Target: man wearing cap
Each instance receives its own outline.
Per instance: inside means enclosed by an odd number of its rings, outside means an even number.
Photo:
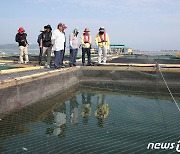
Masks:
[[[67,27],[64,23],[63,26],[63,31],[65,38],[64,46],[63,55],[62,63],[62,67],[65,67],[65,65],[63,64],[65,52],[66,46],[66,36],[65,31],[67,28]]]
[[[44,57],[45,61],[45,66],[48,68],[50,68],[51,54],[52,45],[51,41],[52,31],[51,33],[52,29],[50,25],[46,25],[48,26],[44,26],[44,30],[45,28],[44,33],[43,31],[40,39],[40,48],[42,48],[42,57]],[[41,62],[42,64],[42,61]]]
[[[25,64],[28,64],[29,62],[28,53],[28,49],[27,34],[25,32],[24,28],[22,27],[21,26],[18,30],[18,33],[16,34],[15,41],[19,43],[20,56],[19,57],[19,63],[22,63],[20,64],[24,63],[23,58],[24,54],[25,56]]]
[[[88,60],[88,64],[86,65],[90,66],[91,64],[91,50],[90,52],[91,48],[91,37],[89,32],[90,32],[89,28],[85,28],[83,35],[81,37],[82,53],[82,63],[84,67],[85,61],[85,55],[87,52]]]
[[[110,40],[108,35],[107,32],[106,32],[104,27],[100,27],[99,32],[96,37],[96,38],[95,42],[99,49],[98,52],[98,62],[99,64],[103,62],[104,63],[106,63],[107,57],[107,50],[110,44]],[[102,56],[103,53],[103,59],[102,59],[101,55]]]
[[[63,53],[65,40],[65,36],[63,32],[63,25],[61,22],[59,25],[58,23],[57,29],[53,31],[51,39],[53,47],[52,48],[53,52],[54,51],[55,56],[55,60],[54,67],[57,69],[61,68],[62,66]]]
[[[71,33],[69,37],[70,51],[70,56],[69,63],[70,67],[75,66],[76,66],[76,60],[79,46],[78,48],[78,37],[77,37],[79,33],[79,30],[76,28],[75,28],[72,33]]]

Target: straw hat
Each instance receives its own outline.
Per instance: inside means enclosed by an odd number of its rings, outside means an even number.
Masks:
[[[85,28],[84,32],[90,32],[90,29],[89,28]]]

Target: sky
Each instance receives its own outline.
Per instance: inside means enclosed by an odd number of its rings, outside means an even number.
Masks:
[[[36,43],[36,41],[41,29],[43,29],[44,25],[50,24],[54,31],[59,23],[65,23],[68,27],[66,31],[67,38],[74,28],[78,28],[80,31],[80,36],[83,32],[85,27],[90,28],[93,42],[100,26],[104,27],[109,35],[111,43],[125,44],[128,47],[138,50],[180,50],[180,0],[87,0],[17,0],[2,0],[0,6],[0,44],[8,44],[15,43],[14,39],[18,29],[21,25],[24,27],[28,36],[27,38],[29,43]]]

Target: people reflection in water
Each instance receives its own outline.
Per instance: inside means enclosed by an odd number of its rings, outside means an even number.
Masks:
[[[78,103],[77,98],[75,95],[74,97],[70,99],[70,112],[71,116],[70,114],[70,120],[72,124],[78,124]]]
[[[66,105],[64,102],[62,105],[54,110],[46,117],[44,117],[46,118],[42,121],[45,122],[48,124],[52,125],[52,127],[51,128],[47,128],[46,130],[46,134],[53,135],[60,137],[65,137],[66,127]]]
[[[106,105],[106,96],[103,94],[98,94],[97,101],[97,108],[95,112],[95,117],[97,118],[98,122],[98,127],[105,127],[105,124],[104,119],[107,118],[107,117],[109,113],[109,107],[107,103]]]
[[[93,95],[92,94],[88,94],[82,93],[82,108],[81,115],[83,118],[83,124],[86,125],[87,125],[89,120],[89,116],[91,115],[91,98]]]

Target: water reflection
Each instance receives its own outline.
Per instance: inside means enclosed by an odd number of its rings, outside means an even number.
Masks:
[[[92,94],[82,93],[81,97],[82,95],[82,108],[81,115],[83,118],[83,124],[86,125],[88,124],[89,118],[91,114],[91,98],[93,95]]]
[[[79,104],[78,103],[77,98],[75,95],[74,97],[70,99],[70,120],[72,124],[78,124],[78,108]]]
[[[67,125],[67,114],[70,115],[68,119],[69,123],[72,124],[77,125],[79,122],[79,104],[81,107],[81,113],[83,125],[87,125],[89,121],[90,117],[95,120],[97,119],[97,126],[100,127],[105,127],[105,123],[104,121],[106,117],[107,119],[109,112],[109,107],[107,103],[106,102],[106,95],[102,94],[97,94],[97,95],[89,93],[82,93],[81,95],[77,96],[73,96],[69,101],[69,103],[64,103],[60,106],[52,111],[49,115],[44,118],[43,122],[44,122],[50,126],[46,129],[46,134],[53,135],[60,137],[65,137],[66,133]],[[91,116],[92,108],[96,110],[92,111],[95,113]],[[81,101],[82,99],[82,103],[81,105]],[[95,96],[97,97],[92,97]]]
[[[50,125],[52,125],[52,127],[46,129],[46,134],[53,135],[55,135],[59,137],[65,137],[66,127],[66,105],[64,102],[62,105],[54,110],[46,117],[44,117],[46,118],[42,121]]]
[[[107,103],[106,105],[106,96],[103,94],[98,94],[97,99],[97,108],[95,112],[95,117],[96,117],[98,121],[97,123],[99,127],[105,127],[105,124],[104,119],[107,118],[107,117],[109,113],[109,107]]]

